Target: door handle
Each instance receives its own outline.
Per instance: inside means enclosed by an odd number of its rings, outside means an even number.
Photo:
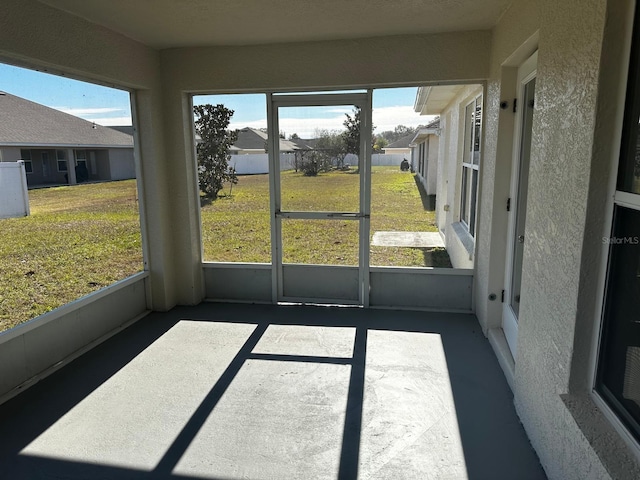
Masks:
[[[523,235],[519,235],[517,238],[519,243],[524,243],[525,239],[525,236]]]

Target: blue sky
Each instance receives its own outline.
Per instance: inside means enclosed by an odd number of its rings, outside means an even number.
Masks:
[[[432,120],[435,116],[419,116],[413,109],[417,87],[401,88],[375,89],[373,93],[373,123],[375,127],[375,133],[394,129],[397,125],[416,126],[425,124]],[[291,108],[280,112],[280,130],[288,136],[295,132],[302,138],[313,137],[315,129],[338,130],[343,128],[342,122],[346,119],[344,114],[353,111],[348,107],[337,107],[329,108],[311,107],[306,109],[298,108]],[[240,128],[248,126],[256,128],[266,128],[266,99],[264,94],[238,94],[236,95],[204,95],[194,97],[194,104],[212,103],[216,104],[221,103],[235,111],[230,124],[231,128]]]
[[[131,113],[128,92],[16,67],[0,63],[0,90],[48,106],[102,125],[131,125]],[[417,88],[374,89],[373,104],[373,122],[377,132],[392,130],[399,124],[414,126],[427,123],[434,117],[428,116],[420,116],[412,110]],[[285,112],[281,112],[280,128],[287,136],[295,133],[304,138],[311,137],[316,129],[340,130],[346,115],[352,109],[339,107],[333,108],[322,108],[316,107],[307,109],[289,109]],[[241,94],[233,95],[194,96],[194,103],[222,103],[235,111],[230,128],[240,128],[248,126],[258,128],[266,127],[266,98],[264,94]]]
[[[83,118],[101,125],[131,125],[131,112],[128,92],[52,75],[21,68],[0,64],[0,90]]]

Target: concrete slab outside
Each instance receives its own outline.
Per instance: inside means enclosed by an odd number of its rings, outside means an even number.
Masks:
[[[0,479],[34,478],[257,479],[545,479],[545,475],[514,411],[511,393],[490,347],[472,315],[327,307],[204,304],[149,316],[0,407]]]
[[[445,244],[439,232],[410,232],[388,231],[379,231],[374,233],[372,240],[372,246],[397,247],[432,248],[444,248]]]

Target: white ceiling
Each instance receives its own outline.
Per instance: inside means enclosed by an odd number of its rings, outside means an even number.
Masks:
[[[102,25],[155,48],[221,45],[242,45],[338,39],[345,39],[407,34],[418,34],[487,29],[493,27],[512,0],[39,0],[44,3]]]

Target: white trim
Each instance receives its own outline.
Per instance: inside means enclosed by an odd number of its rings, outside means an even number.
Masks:
[[[282,296],[277,304],[287,303],[300,304],[311,304],[334,305],[343,305],[356,306],[360,307],[362,306],[359,300],[351,300],[330,298],[308,297],[294,297]]]
[[[370,272],[375,273],[406,273],[426,275],[435,275],[439,276],[443,275],[460,276],[474,276],[474,269],[453,268],[431,267],[404,267],[382,266],[370,267]]]
[[[55,152],[56,161],[57,169],[58,173],[68,173],[68,161],[66,157],[66,150],[62,149],[56,149]],[[63,152],[64,158],[60,159],[58,156],[58,152]],[[64,162],[65,169],[63,170],[60,169],[60,162]]]
[[[360,248],[359,257],[359,281],[360,289],[359,296],[360,302],[364,308],[369,307],[370,301],[370,238],[371,190],[371,176],[372,168],[371,164],[372,146],[372,102],[373,90],[368,88],[367,92],[365,108],[361,110],[361,140],[359,165],[360,173],[360,203],[359,207],[360,211],[360,222],[359,229],[360,239],[359,244]]]
[[[281,222],[276,213],[280,210],[280,199],[276,192],[280,192],[279,140],[278,113],[273,101],[274,95],[271,93],[266,93],[267,120],[269,144],[268,152],[269,164],[270,229],[271,235],[272,295],[272,303],[276,304],[283,290],[281,275],[278,273],[282,270],[281,257],[282,248],[281,241]]]
[[[293,107],[297,106],[302,107],[325,106],[359,106],[363,109],[366,104],[368,97],[368,93],[342,93],[316,94],[312,92],[298,95],[272,95],[273,105],[276,109],[280,107]]]
[[[514,391],[515,375],[515,361],[507,341],[504,330],[501,328],[490,328],[487,334],[489,342],[505,375],[508,384],[512,391]]]
[[[473,239],[475,245],[475,238],[477,234],[479,193],[481,181],[480,170],[480,166],[484,150],[484,134],[485,98],[483,86],[482,91],[471,98],[464,101],[460,105],[462,111],[460,116],[463,122],[462,135],[462,160],[460,163],[460,173],[459,186],[460,196],[456,203],[458,203],[458,212],[457,216],[459,223],[465,226],[466,230]],[[471,119],[467,118],[467,110],[469,106],[473,105],[473,114],[475,114],[479,98],[481,107],[480,130],[480,149],[478,153],[478,163],[473,163],[473,149],[476,137],[475,128],[475,122],[472,128],[470,140],[471,154],[469,162],[465,162],[465,155],[468,153],[466,147],[466,141],[467,129]],[[477,171],[476,178],[477,179],[473,212],[471,210],[472,196],[465,198],[466,192],[471,193],[473,181],[473,170]],[[469,219],[473,218],[473,225],[469,225],[463,217],[463,204],[468,213]],[[467,179],[470,184],[466,185],[468,188],[463,189],[463,185],[466,171],[465,169],[471,171]]]
[[[316,211],[282,211],[277,213],[277,217],[285,219],[304,219],[327,220],[339,220],[341,221],[348,220],[354,221],[362,219],[362,214],[355,212],[338,212]]]
[[[405,267],[383,266],[373,266],[368,270],[373,273],[407,273],[429,275],[471,276],[475,273],[473,269],[462,269],[435,267]],[[242,269],[246,268],[264,270],[270,270],[273,264],[267,263],[256,263],[226,262],[206,261],[202,263],[203,268],[217,269],[215,268],[236,269]],[[314,264],[287,264],[290,265],[304,265],[308,266]],[[355,265],[350,267],[356,268]]]
[[[143,166],[141,160],[140,140],[138,127],[139,123],[137,109],[137,96],[135,91],[130,91],[129,98],[133,129],[133,146],[134,164],[136,179],[136,184],[138,203],[139,222],[141,238],[141,242],[143,262],[143,271],[148,273],[150,256],[149,247],[149,229],[146,211],[146,197],[143,179]],[[146,283],[146,296],[147,308],[151,310],[153,303],[151,281]],[[75,150],[72,159],[75,163]]]
[[[427,312],[434,313],[447,313],[456,314],[471,315],[476,316],[472,310],[461,309],[445,308],[430,307],[412,306],[397,306],[373,305],[368,308],[376,310],[407,311]]]
[[[520,188],[522,133],[526,109],[521,105],[517,112],[514,124],[513,145],[511,163],[511,175],[509,193],[511,201],[511,208],[508,214],[508,221],[506,242],[505,269],[503,289],[504,289],[504,300],[502,304],[501,326],[513,358],[517,358],[518,321],[510,304],[513,269],[514,244],[516,224],[516,215],[518,211],[518,201],[520,193]],[[537,75],[537,60],[538,54],[536,50],[531,56],[522,63],[518,69],[516,88],[516,97],[522,105],[525,93],[525,88]]]
[[[272,264],[268,263],[228,262],[224,262],[206,261],[202,262],[203,268],[216,268],[239,269],[249,268],[254,269],[265,269],[263,270],[271,269]]]
[[[629,193],[622,191],[616,191],[614,195],[614,202],[618,205],[636,210],[640,210],[640,194]]]

